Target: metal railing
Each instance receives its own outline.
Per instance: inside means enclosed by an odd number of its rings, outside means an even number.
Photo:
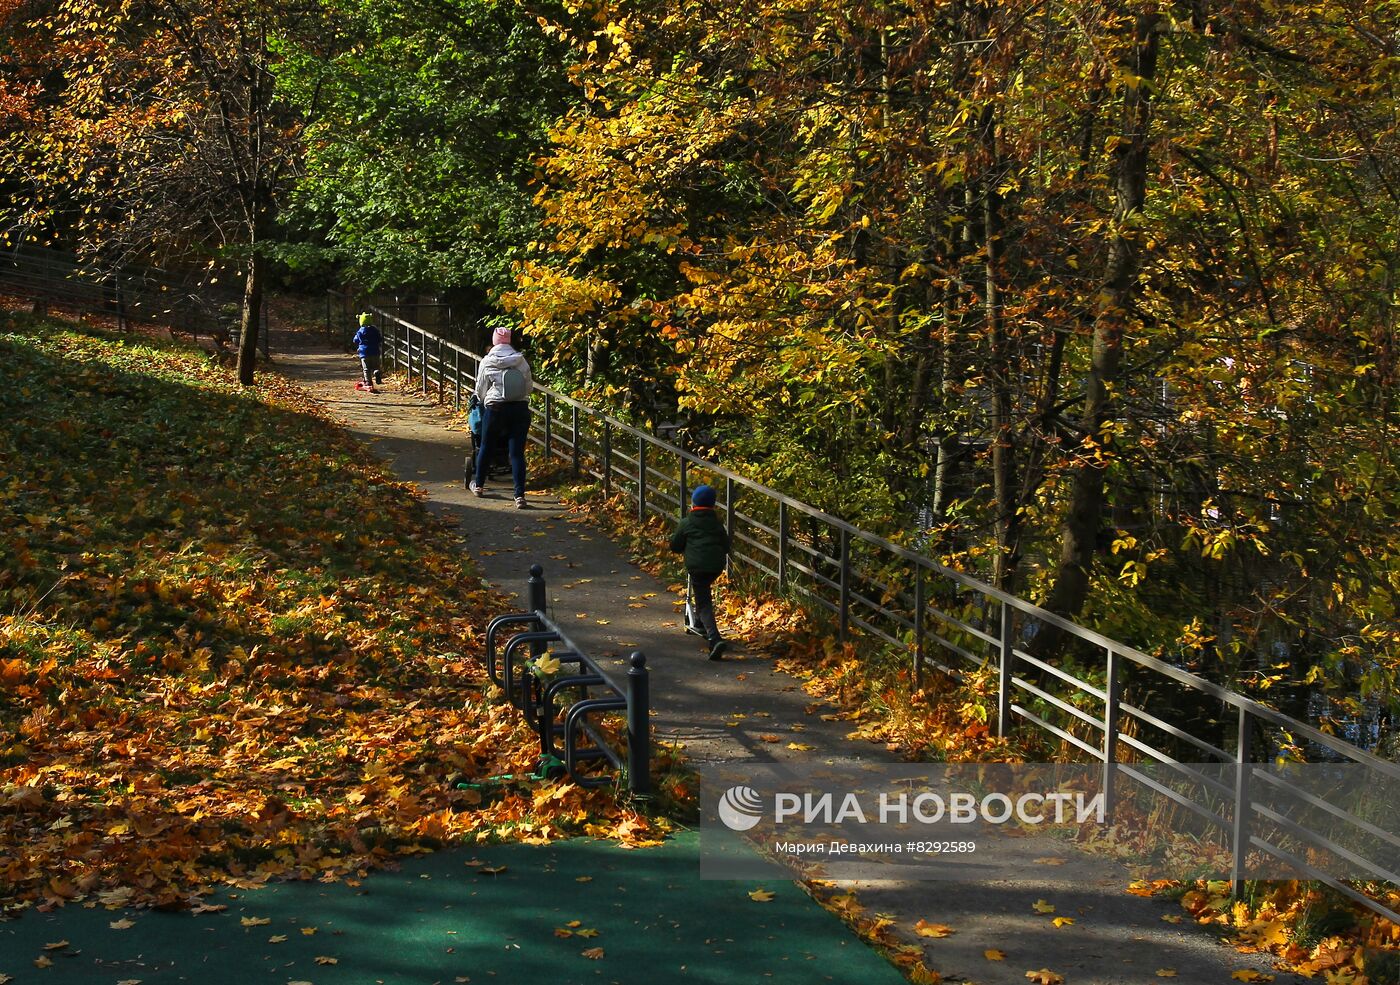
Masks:
[[[1309,745],[1316,754],[1366,769],[1377,783],[1400,783],[1400,767],[1304,722],[1051,612],[699,457],[536,382],[530,439],[548,455],[567,459],[576,475],[597,478],[606,494],[621,493],[635,502],[638,519],[684,516],[690,489],[704,481],[719,488],[718,510],[734,545],[730,561],[832,614],[841,640],[858,631],[910,652],[915,687],[929,669],[957,677],[969,671],[994,672],[997,682],[996,733],[1003,736],[1023,722],[1066,751],[1104,764],[1104,796],[1111,812],[1119,800],[1115,782],[1127,777],[1158,792],[1224,834],[1233,855],[1231,879],[1237,890],[1244,880],[1250,852],[1264,852],[1388,919],[1400,921],[1400,912],[1307,862],[1311,848],[1327,848],[1325,835],[1303,829],[1289,831],[1287,845],[1270,840],[1281,829],[1249,794],[1250,763],[1271,757],[1275,748]],[[387,360],[426,395],[460,408],[474,384],[481,357],[378,308],[369,307],[381,323]],[[1154,780],[1132,764],[1152,763],[1180,769],[1189,780],[1189,762],[1234,764],[1237,781],[1226,791],[1204,785],[1194,798]],[[1080,651],[1075,663],[1058,666],[1032,653],[1034,636],[1049,629],[1065,634]],[[1352,862],[1385,883],[1393,870],[1384,858]],[[1385,837],[1395,841],[1400,818],[1392,818]],[[1352,816],[1360,832],[1375,826]]]
[[[212,334],[224,328],[236,336],[241,298],[235,291],[221,290],[206,280],[197,282],[158,268],[128,265],[107,271],[82,264],[75,257],[57,250],[30,246],[18,246],[0,254],[0,290],[37,300],[132,321],[160,321],[188,334]]]
[[[602,764],[624,773],[632,794],[649,793],[650,769],[649,673],[641,651],[631,653],[624,685],[615,684],[598,663],[573,642],[547,614],[546,585],[541,565],[532,565],[527,583],[528,611],[501,615],[489,622],[486,634],[487,668],[491,680],[522,713],[540,738],[542,759],[559,759],[574,782],[582,786],[604,786],[614,782],[608,772],[596,772],[595,767]],[[617,748],[602,726],[601,717],[620,713],[625,715],[625,748]],[[571,665],[575,672],[554,676],[539,672],[540,660],[545,658],[557,661],[558,669]],[[512,629],[517,632],[499,649],[501,637]]]

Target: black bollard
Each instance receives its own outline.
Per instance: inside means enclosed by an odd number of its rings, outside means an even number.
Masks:
[[[646,659],[642,651],[634,651],[630,657],[630,667],[627,673],[628,690],[627,698],[628,768],[631,792],[638,795],[647,795],[650,790],[650,760],[649,673],[646,667]]]

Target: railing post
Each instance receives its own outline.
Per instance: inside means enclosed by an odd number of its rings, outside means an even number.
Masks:
[[[545,433],[545,452],[546,460],[552,457],[553,447],[552,440],[553,408],[552,393],[546,389],[545,396],[544,429]]]
[[[644,438],[638,437],[638,521],[645,524],[646,516],[647,468],[646,443]]]
[[[627,675],[628,692],[627,697],[628,767],[630,789],[633,794],[644,795],[650,792],[650,740],[649,675],[644,654],[640,651],[634,651],[630,657],[630,665]]]
[[[461,407],[462,388],[460,359],[461,355],[460,349],[454,347],[453,351],[454,355],[454,413],[460,413]]]
[[[1117,795],[1117,740],[1119,727],[1122,684],[1122,661],[1112,648],[1106,650],[1107,658],[1105,694],[1104,739],[1103,753],[1104,761],[1103,791],[1105,811],[1108,823],[1112,824],[1115,814]]]
[[[443,339],[439,336],[437,345],[438,355],[438,388],[437,399],[438,403],[442,403],[444,398],[445,378],[445,364],[443,356]]]
[[[849,533],[843,526],[840,531],[839,546],[840,586],[839,625],[839,639],[843,644],[847,641],[849,628],[850,588],[850,552]]]
[[[603,423],[602,458],[602,467],[604,491],[606,497],[611,497],[611,423],[605,419]]]
[[[579,476],[581,468],[581,456],[579,415],[577,405],[571,405],[572,453],[572,470],[575,477]]]
[[[427,359],[427,334],[423,329],[419,328],[422,377],[423,395],[426,399],[429,395],[429,367]]]
[[[924,596],[925,588],[925,575],[923,565],[915,563],[914,636],[914,653],[915,659],[913,673],[915,690],[921,690],[924,655],[924,621],[926,601]]]
[[[731,547],[731,555],[735,531],[736,517],[735,499],[734,495],[735,485],[732,477],[726,476],[725,486],[726,534]]]
[[[1237,897],[1243,894],[1250,835],[1249,821],[1251,812],[1250,775],[1252,756],[1251,718],[1246,707],[1242,705],[1239,709],[1232,844],[1233,851],[1230,881],[1233,895]]]
[[[531,611],[544,615],[547,611],[546,583],[543,574],[543,567],[537,563],[529,568],[530,576],[527,582],[527,605]],[[546,644],[541,641],[531,642],[531,652],[533,657],[538,658],[546,651]]]
[[[684,455],[678,455],[678,512],[682,520],[687,515],[688,462]]]
[[[1014,609],[1003,600],[1000,604],[998,686],[997,737],[1003,738],[1010,734],[1011,726],[1012,685],[1014,652]]]
[[[788,510],[786,502],[779,500],[778,507],[778,582],[780,592],[785,592],[787,588],[788,572],[788,557],[787,552],[788,530]]]

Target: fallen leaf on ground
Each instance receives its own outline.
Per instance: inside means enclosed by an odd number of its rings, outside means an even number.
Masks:
[[[1074,924],[1075,922],[1074,918],[1062,916],[1055,916],[1052,921],[1055,927],[1060,928]]]
[[[988,949],[984,951],[984,959],[991,961],[1005,961],[1005,953],[997,949]]]
[[[122,930],[131,928],[136,924],[128,918],[122,918],[120,920],[109,922],[109,926],[111,929]]]
[[[921,919],[914,924],[916,934],[923,937],[938,938],[943,938],[955,933],[954,929],[946,925],[933,923]]]
[[[771,901],[776,896],[773,892],[763,889],[753,890],[748,894],[750,899],[755,901],[762,902]]]
[[[1034,985],[1064,985],[1064,978],[1060,975],[1048,969],[1039,969],[1025,972],[1025,977],[1031,980]]]
[[[1172,978],[1177,976],[1176,970],[1167,968],[1161,968],[1156,971],[1157,977],[1166,978]]]
[[[1035,911],[1042,914],[1050,914],[1055,912],[1055,906],[1044,899],[1039,899],[1032,906]]]
[[[243,917],[240,922],[243,927],[250,927],[268,925],[272,922],[269,918],[247,917]]]
[[[1242,969],[1232,972],[1231,978],[1237,981],[1266,983],[1274,981],[1274,976],[1256,971],[1252,969]]]
[[[604,956],[606,951],[601,947],[594,947],[583,950],[581,953],[582,956],[591,960],[601,960]]]

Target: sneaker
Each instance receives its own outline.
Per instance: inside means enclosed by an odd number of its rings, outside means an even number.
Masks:
[[[725,639],[718,639],[711,642],[708,659],[712,661],[717,661],[722,660],[723,654],[729,645]]]
[[[478,497],[484,496],[484,488],[473,479],[469,484],[469,489],[471,493]]]
[[[523,509],[527,508],[527,503],[524,496],[517,496],[515,499],[515,508],[519,509]]]

